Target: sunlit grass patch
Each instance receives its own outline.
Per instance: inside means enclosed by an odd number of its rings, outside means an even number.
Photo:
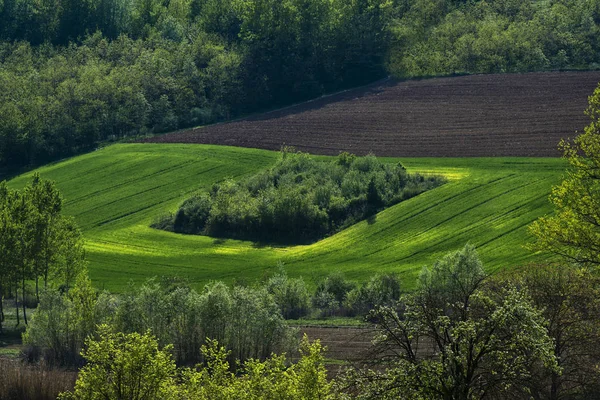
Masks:
[[[256,282],[276,271],[278,262],[283,262],[290,276],[303,276],[309,284],[332,271],[341,269],[350,279],[365,280],[377,272],[397,272],[404,280],[406,287],[410,287],[421,268],[446,252],[459,249],[468,241],[476,246],[488,270],[506,268],[540,258],[522,247],[530,239],[526,226],[536,218],[551,211],[547,198],[552,185],[558,182],[566,166],[562,159],[534,158],[423,158],[383,159],[388,162],[402,162],[409,172],[442,174],[449,178],[449,183],[389,208],[366,220],[311,245],[293,246],[275,246],[245,241],[216,239],[204,236],[180,235],[153,229],[148,226],[161,213],[172,211],[193,192],[229,178],[240,179],[272,165],[278,157],[278,152],[203,145],[179,145],[124,144],[107,147],[98,151],[38,169],[43,178],[54,179],[65,197],[65,212],[74,216],[84,232],[90,275],[97,286],[119,291],[125,289],[130,281],[138,284],[153,276],[176,275],[189,280],[197,288],[212,280]],[[14,187],[24,186],[32,174],[27,174],[9,182]]]

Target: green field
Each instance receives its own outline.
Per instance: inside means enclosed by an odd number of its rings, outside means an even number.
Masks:
[[[262,246],[249,242],[180,235],[152,229],[148,225],[159,214],[172,210],[192,192],[227,178],[237,179],[271,165],[278,156],[276,152],[204,145],[119,144],[38,169],[42,176],[56,181],[65,198],[65,213],[74,216],[84,232],[90,275],[96,286],[118,291],[123,290],[130,282],[139,283],[153,276],[176,275],[187,279],[198,287],[211,280],[254,282],[275,271],[278,261],[283,261],[290,276],[303,276],[310,284],[330,271],[341,270],[350,278],[360,280],[368,278],[377,271],[395,271],[405,278],[405,286],[411,286],[420,269],[446,252],[460,248],[468,241],[476,246],[489,271],[534,261],[540,255],[533,255],[522,247],[529,239],[527,225],[536,218],[552,211],[547,198],[552,185],[558,182],[565,167],[562,159],[507,158],[402,158],[401,162],[411,171],[442,174],[451,180],[447,184],[390,208],[331,237],[310,245],[283,247]],[[31,172],[10,181],[12,187],[22,187],[30,178]]]

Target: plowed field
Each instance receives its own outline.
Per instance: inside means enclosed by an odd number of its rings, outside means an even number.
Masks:
[[[283,143],[311,153],[334,155],[345,150],[359,155],[372,152],[379,156],[419,157],[558,156],[557,144],[561,138],[572,136],[589,122],[583,112],[587,106],[587,100],[600,81],[600,72],[553,72],[521,74],[479,75],[398,82],[390,79],[369,86],[340,93],[290,107],[236,121],[153,137],[145,141],[157,143],[203,143],[278,150]]]

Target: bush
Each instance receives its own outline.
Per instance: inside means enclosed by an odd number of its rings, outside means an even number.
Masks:
[[[310,296],[308,291],[302,278],[294,279],[289,279],[285,273],[281,273],[270,278],[266,285],[266,289],[273,297],[279,307],[282,314],[285,319],[298,319],[308,314],[310,307]]]
[[[120,297],[114,320],[116,329],[126,333],[151,331],[161,345],[173,344],[173,351],[178,364],[187,364],[202,361],[200,346],[208,339],[217,340],[231,352],[232,361],[238,359],[243,361],[250,358],[263,359],[267,357],[273,352],[287,350],[293,343],[292,331],[287,327],[278,307],[273,298],[266,290],[240,287],[230,288],[220,282],[207,285],[201,293],[184,287],[172,287],[168,290],[153,280],[139,288],[132,288],[131,292]]]
[[[348,293],[345,303],[346,308],[350,309],[354,314],[361,315],[367,315],[371,310],[381,306],[394,306],[400,297],[401,291],[400,282],[397,275],[393,274],[377,274],[368,281]]]
[[[347,313],[344,307],[344,304],[348,295],[353,289],[355,285],[353,282],[346,280],[344,276],[339,272],[334,272],[328,276],[318,284],[313,299],[313,303],[314,307],[318,308],[324,316],[342,315]]]
[[[137,333],[125,334],[112,332],[110,326],[104,325],[99,328],[99,340],[87,340],[87,347],[82,354],[86,361],[86,365],[81,369],[73,392],[64,393],[58,398],[64,400],[94,400],[98,399],[117,400],[123,399],[136,400],[149,400],[176,399],[175,390],[175,377],[176,367],[168,348],[160,349],[155,338],[148,333],[141,335]]]
[[[108,320],[112,312],[110,304],[110,297],[105,294],[98,296],[86,275],[82,274],[77,280],[75,287],[65,294],[55,289],[43,290],[40,297],[40,303],[29,324],[23,336],[23,341],[29,361],[36,361],[41,356],[47,364],[70,365],[81,364],[80,352],[83,347],[85,339],[95,333],[97,324]]]

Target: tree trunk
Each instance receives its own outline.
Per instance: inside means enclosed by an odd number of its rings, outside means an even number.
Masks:
[[[26,308],[25,295],[26,295],[25,288],[25,268],[23,268],[22,281],[22,305],[24,321],[25,325],[27,325],[28,324],[26,312]]]
[[[38,305],[40,300],[39,297],[39,277],[36,272],[35,282],[36,294],[36,298]]]
[[[17,321],[16,326],[19,326],[20,324],[20,318],[18,300],[18,283],[19,282],[15,281],[15,286],[14,299],[15,303],[16,317]]]
[[[4,332],[3,331],[2,325],[3,321],[4,323],[5,317],[3,310],[3,302],[4,298],[3,293],[3,286],[1,281],[0,283],[0,333]]]
[[[46,232],[45,243],[45,252],[44,263],[45,261],[44,270],[44,288],[47,288],[47,284],[49,271],[49,238],[50,232],[48,231]],[[39,298],[38,301],[39,303]]]

